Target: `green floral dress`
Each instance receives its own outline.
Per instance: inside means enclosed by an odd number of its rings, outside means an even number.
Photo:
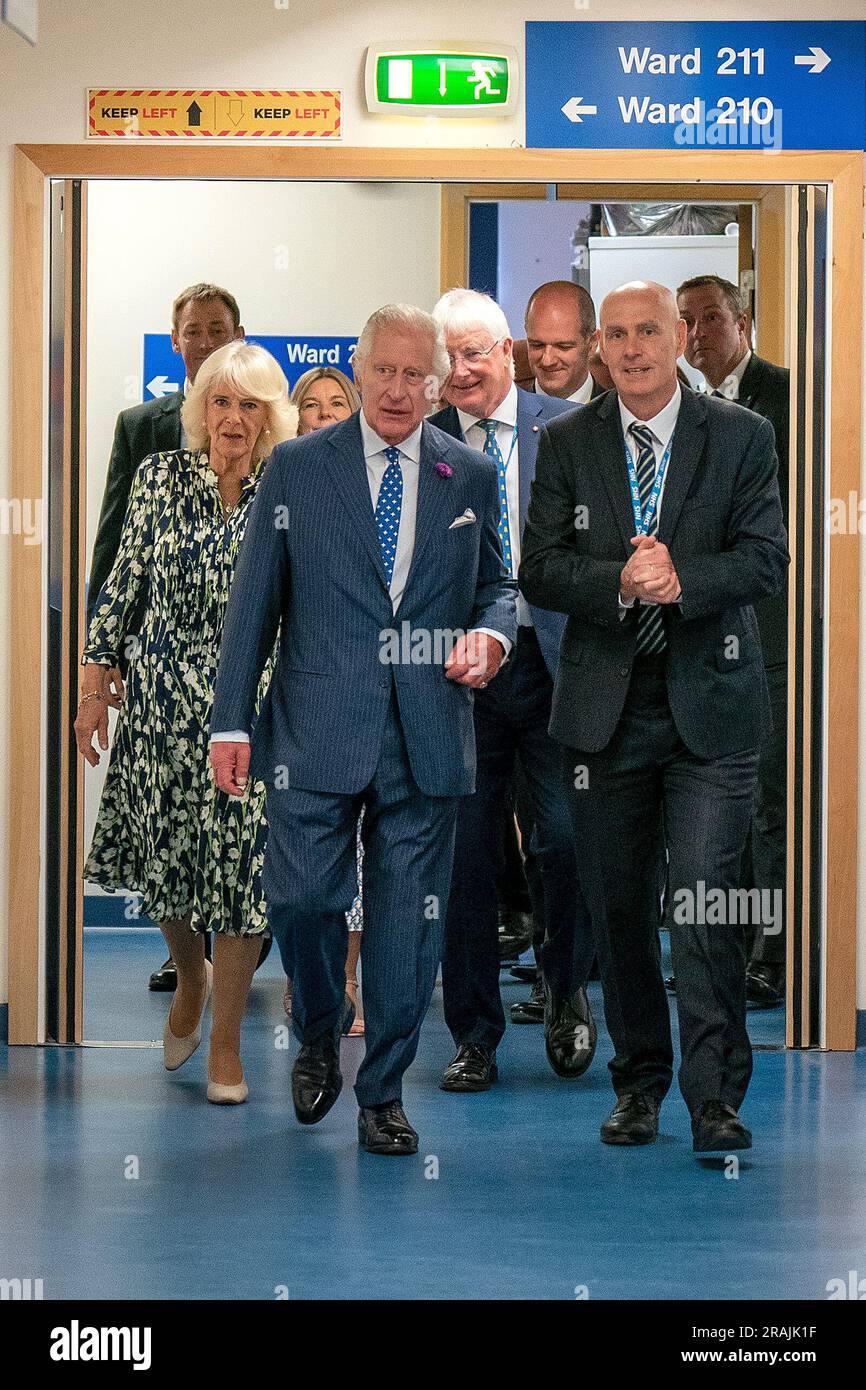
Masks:
[[[265,784],[250,781],[244,798],[230,798],[215,787],[209,766],[208,733],[224,618],[234,566],[262,469],[243,482],[240,499],[226,520],[223,514],[217,481],[205,454],[182,450],[146,458],[136,472],[116,561],[99,597],[82,660],[114,665],[125,651],[131,657],[95,830],[84,872],[85,878],[107,889],[123,888],[141,894],[141,910],[155,921],[183,918],[191,910],[193,928],[237,935],[261,934],[268,926],[261,880],[267,831],[264,809]],[[147,595],[138,643],[131,644],[128,629],[145,591]],[[260,697],[270,679],[270,663],[262,678]]]

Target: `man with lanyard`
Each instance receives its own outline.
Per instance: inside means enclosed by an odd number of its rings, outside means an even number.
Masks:
[[[737,1115],[751,1076],[751,1051],[745,1021],[745,936],[739,891],[742,855],[751,820],[759,747],[770,721],[769,701],[753,604],[782,588],[788,562],[772,430],[763,418],[726,400],[700,396],[679,385],[676,368],[687,330],[669,289],[637,281],[610,292],[601,306],[601,350],[616,390],[545,429],[540,446],[518,582],[527,599],[567,614],[550,731],[565,747],[565,771],[584,888],[592,913],[614,1060],[609,1064],[618,1102],[600,1129],[603,1143],[629,1145],[648,1144],[657,1137],[660,1105],[673,1079],[670,1020],[659,958],[658,860],[663,846],[669,855],[670,938],[676,976],[681,1050],[680,1086],[691,1115],[695,1153],[750,1148],[751,1136]]]
[[[579,1076],[591,1063],[597,1035],[584,988],[593,957],[590,925],[578,884],[567,801],[561,785],[559,751],[547,731],[563,621],[559,614],[535,610],[518,595],[518,643],[492,687],[475,693],[474,722],[478,759],[475,794],[461,801],[443,955],[444,1016],[458,1048],[440,1083],[443,1090],[461,1092],[485,1091],[497,1078],[496,1048],[506,1029],[499,988],[499,959],[495,883],[502,852],[502,808],[517,759],[524,775],[535,821],[534,842],[542,882],[547,936],[541,955],[546,997],[545,1028],[548,1061],[561,1076]],[[513,381],[512,340],[505,314],[489,296],[461,288],[443,295],[433,312],[443,329],[452,370],[442,390],[448,406],[432,417],[432,423],[494,459],[499,473],[500,539],[506,564],[516,573],[540,430],[556,416],[574,412],[570,403],[520,390]]]

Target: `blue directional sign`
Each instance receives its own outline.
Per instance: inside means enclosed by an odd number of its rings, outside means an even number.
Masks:
[[[303,373],[313,367],[330,366],[338,368],[351,378],[351,356],[358,337],[320,337],[247,335],[247,340],[258,343],[273,355],[284,370],[291,388]],[[186,376],[182,357],[172,351],[170,334],[144,334],[143,400],[148,400],[174,392],[182,388]]]
[[[527,148],[664,149],[688,148],[774,150],[863,149],[866,145],[866,24],[859,22],[761,22],[653,23],[547,21],[526,23],[525,95]]]

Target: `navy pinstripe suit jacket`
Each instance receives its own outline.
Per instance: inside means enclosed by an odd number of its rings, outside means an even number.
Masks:
[[[422,792],[436,796],[466,795],[474,791],[475,753],[471,690],[446,679],[441,666],[450,648],[445,633],[485,626],[515,640],[515,586],[503,565],[496,528],[498,513],[496,469],[492,462],[426,423],[422,426],[416,530],[413,558],[401,604],[394,616],[382,565],[357,413],[342,423],[276,447],[268,462],[249,518],[227,609],[210,731],[242,729],[252,732],[251,775],[272,784],[280,767],[285,786],[351,795],[369,785],[375,771],[394,686],[413,776]],[[257,685],[279,633],[277,665],[258,718],[254,719]],[[383,634],[397,630],[406,662],[386,665]],[[449,525],[469,507],[477,521],[451,530]],[[447,462],[452,476],[443,477],[434,466]],[[431,660],[422,661],[425,639]]]

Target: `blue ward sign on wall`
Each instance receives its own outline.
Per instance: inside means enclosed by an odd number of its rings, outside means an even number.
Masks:
[[[686,23],[526,22],[525,98],[527,148],[652,149],[848,150],[866,148],[866,24],[858,22],[771,21]]]
[[[340,337],[264,336],[247,334],[248,341],[257,342],[274,356],[287,376],[290,389],[304,372],[314,367],[325,366],[337,367],[352,379],[351,356],[358,337]],[[146,333],[144,337],[143,386],[143,397],[145,401],[180,390],[184,383],[184,366],[182,358],[172,351],[170,334]]]

